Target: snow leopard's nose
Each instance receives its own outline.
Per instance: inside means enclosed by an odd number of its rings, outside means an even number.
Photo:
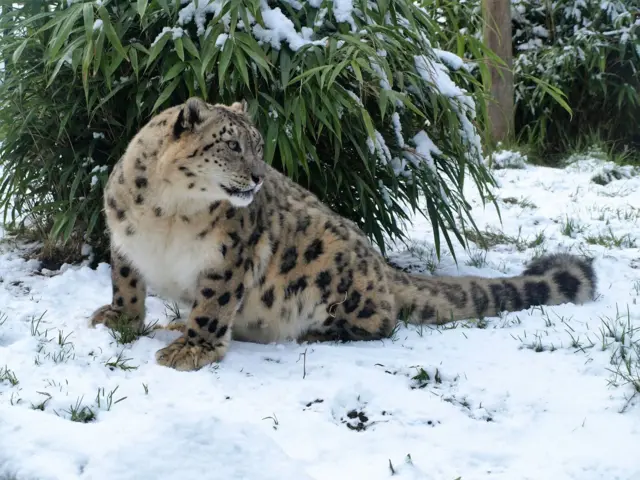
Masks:
[[[252,164],[250,168],[250,176],[253,182],[258,185],[262,183],[264,179],[266,172],[265,164],[262,162],[257,162]]]
[[[256,184],[260,184],[263,180],[263,176],[254,174],[251,174],[251,178],[254,183]]]
[[[256,193],[260,190],[263,185],[264,175],[257,175],[253,174],[252,173],[251,178],[254,183],[254,190]]]

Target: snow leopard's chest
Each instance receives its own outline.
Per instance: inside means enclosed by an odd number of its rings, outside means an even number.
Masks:
[[[113,232],[112,241],[115,247],[125,255],[146,281],[148,286],[161,296],[173,299],[194,299],[199,277],[203,271],[221,266],[223,260],[217,235],[213,231],[204,237],[198,235],[198,225],[185,225],[184,222],[169,219],[160,221],[142,221],[136,226],[134,235],[127,235],[126,231],[117,229]]]

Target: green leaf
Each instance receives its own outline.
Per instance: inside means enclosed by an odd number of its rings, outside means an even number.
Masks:
[[[210,40],[212,41],[205,42],[201,56],[202,58],[202,73],[208,73],[209,65],[215,58],[219,55],[220,51],[216,45],[214,40]],[[222,27],[221,25],[217,25],[212,32],[211,37],[217,39],[217,32],[221,31]]]
[[[270,121],[265,139],[264,152],[264,161],[269,165],[272,163],[278,138],[279,130],[279,124],[275,121]]]
[[[73,15],[74,10],[82,7],[82,4],[74,4],[62,14],[59,14],[55,16],[48,22],[37,30],[34,35],[38,35],[54,27],[59,27],[59,25],[67,21],[70,15]],[[51,13],[43,14],[44,17],[50,16],[52,14]],[[32,21],[36,20],[34,17]]]
[[[283,49],[280,53],[280,63],[281,85],[285,86],[289,85],[291,69],[291,59],[289,54],[287,50]]]
[[[87,235],[91,235],[96,225],[100,215],[100,210],[96,209],[95,209],[92,214],[88,223],[86,230]]]
[[[161,38],[157,39],[156,43],[152,46],[146,64],[146,69],[148,69],[151,64],[158,56],[164,48],[170,37],[170,32],[165,32]]]
[[[241,40],[243,34],[238,33],[236,34],[239,38],[237,44],[240,48],[246,55],[250,61],[254,62],[260,67],[268,74],[269,78],[272,78],[271,70],[270,65],[267,58],[262,49],[255,41],[254,44]]]
[[[573,115],[572,110],[568,104],[565,100],[566,96],[560,89],[540,79],[530,75],[524,74],[523,76],[529,79],[534,82],[540,86],[544,94],[548,94],[565,110],[569,113],[571,119]]]
[[[171,15],[171,11],[168,4],[167,0],[158,0],[158,3],[161,7],[167,16],[169,16]]]
[[[367,132],[368,135],[371,140],[375,140],[375,129],[371,118],[369,114],[366,110],[362,108],[360,111],[361,111],[361,115],[366,128]]]
[[[364,82],[361,70],[359,66],[356,61],[351,61],[350,64],[354,72],[355,77],[359,84],[365,83]]]
[[[199,59],[200,55],[197,48],[193,42],[189,37],[183,35],[182,40],[182,41],[186,50],[194,57]]]
[[[326,86],[327,89],[330,89],[333,85],[336,79],[350,63],[350,60],[344,60],[337,65],[329,77]]]
[[[232,58],[233,48],[232,41],[232,37],[229,37],[225,42],[223,47],[218,66],[218,82],[223,85],[226,72]]]
[[[138,57],[137,50],[134,48],[129,48],[129,56],[130,62],[135,74],[137,82],[138,80],[139,82],[139,70]]]
[[[148,56],[149,54],[150,56],[150,51],[138,42],[135,42],[131,44],[131,47],[143,53]]]
[[[251,88],[248,71],[246,66],[247,62],[245,57],[241,48],[238,48],[233,50],[233,62],[237,70],[239,70],[246,86],[249,88]]]
[[[93,42],[91,41],[85,46],[82,64],[82,79],[83,87],[85,95],[85,99],[88,105],[89,91],[89,75],[91,63],[93,59]]]
[[[62,23],[57,31],[49,48],[49,55],[50,59],[55,59],[64,43],[68,41],[70,33],[72,30],[76,21],[82,12],[81,8],[73,8],[75,9],[70,9],[66,20]]]
[[[101,61],[102,57],[105,35],[103,30],[100,30],[96,42],[94,51],[93,74],[95,76],[99,69],[101,65]]]
[[[293,157],[289,140],[284,131],[280,131],[278,135],[278,141],[277,143],[280,154],[280,159],[285,167],[286,171],[294,178],[298,176],[298,163],[297,159]]]
[[[148,4],[148,0],[137,0],[137,11],[141,19],[143,18]]]
[[[63,233],[63,239],[62,237],[63,242],[67,242],[70,238],[74,228],[76,226],[77,218],[80,212],[74,211],[71,216],[71,217],[67,219],[66,223],[66,227]],[[79,178],[79,175],[78,177],[75,178]]]
[[[86,41],[89,42],[93,38],[94,26],[94,12],[92,3],[83,3],[83,12],[85,31]]]
[[[172,66],[167,72],[163,78],[162,81],[163,83],[167,82],[172,79],[181,74],[184,70],[186,65],[182,62],[178,62]]]
[[[21,43],[18,47],[14,52],[12,56],[12,59],[13,63],[17,63],[27,44],[29,42],[29,38],[28,38],[21,42]]]
[[[53,82],[57,76],[61,68],[65,61],[65,57],[63,55],[58,61],[50,77],[46,86],[47,89]]]
[[[174,44],[176,52],[181,61],[184,62],[185,59],[184,52],[183,42],[181,37],[177,37],[179,38],[174,39]]]
[[[176,77],[170,84],[165,87],[156,101],[152,109],[152,112],[155,112],[165,101],[169,99],[169,98],[173,92],[177,87],[181,79]]]
[[[119,54],[119,52],[115,51],[117,52],[113,52],[111,61],[108,68],[108,75],[111,76],[114,74],[122,62],[124,58],[123,56]]]
[[[74,176],[74,179],[71,185],[69,193],[69,200],[73,201],[75,198],[75,194],[79,186],[80,182],[83,178],[83,177],[84,176],[79,174]]]
[[[299,82],[305,79],[309,79],[312,76],[318,73],[323,72],[332,68],[332,65],[319,65],[321,66],[314,67],[310,69],[305,71],[301,74],[295,77],[286,85],[287,87]]]
[[[200,95],[206,102],[208,98],[208,90],[205,79],[203,73],[202,65],[199,60],[193,58],[189,63],[198,84],[200,91]]]
[[[103,5],[98,8],[98,13],[103,22],[103,29],[112,46],[126,59],[128,60],[127,54],[123,47],[113,26],[110,20],[109,15],[107,11]]]
[[[389,100],[389,97],[388,90],[382,89],[379,91],[378,104],[380,109],[381,119],[384,120],[385,115]]]
[[[62,214],[57,215],[53,225],[50,233],[50,237],[54,239],[58,239],[63,228],[66,226],[67,220],[64,214],[60,213]]]

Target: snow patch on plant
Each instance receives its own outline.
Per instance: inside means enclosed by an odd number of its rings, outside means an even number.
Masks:
[[[500,150],[495,152],[491,156],[486,157],[485,162],[486,164],[496,170],[505,169],[522,169],[526,168],[527,160],[527,156],[517,151],[505,150]]]

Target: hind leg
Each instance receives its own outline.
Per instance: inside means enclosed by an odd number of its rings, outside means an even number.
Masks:
[[[299,337],[299,341],[318,342],[336,340],[346,341],[367,340],[378,340],[390,336],[395,326],[397,317],[394,297],[390,292],[382,260],[376,257],[363,241],[358,239],[352,244],[334,243],[335,252],[332,259],[334,270],[325,274],[327,282],[317,283],[326,312],[315,316],[315,321],[311,323],[309,330]]]
[[[354,288],[343,303],[330,305],[327,309],[328,316],[322,325],[312,329],[303,335],[299,340],[310,342],[338,341],[378,340],[390,337],[396,322],[393,298],[389,293],[377,293],[373,295],[364,295]]]

